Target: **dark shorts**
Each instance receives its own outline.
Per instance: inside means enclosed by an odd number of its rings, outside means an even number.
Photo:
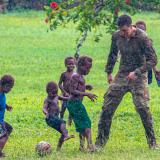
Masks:
[[[11,133],[13,129],[11,125],[9,123],[5,122],[4,121],[1,125],[0,123],[0,138],[4,137],[5,136],[9,136]]]
[[[66,122],[62,119],[61,119],[57,116],[48,116],[50,117],[46,118],[46,122],[48,125],[49,126],[55,129],[59,132],[62,133],[60,128],[61,126],[61,124],[65,124]]]

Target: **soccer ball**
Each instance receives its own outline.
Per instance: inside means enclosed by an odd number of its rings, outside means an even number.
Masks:
[[[44,156],[51,153],[51,146],[48,142],[43,141],[39,142],[36,146],[35,149],[39,156]]]

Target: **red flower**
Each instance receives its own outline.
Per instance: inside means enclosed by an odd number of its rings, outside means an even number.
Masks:
[[[51,8],[53,9],[57,9],[58,8],[58,4],[56,2],[52,2],[50,5]]]
[[[48,23],[49,21],[48,16],[45,20],[45,23]]]
[[[130,4],[130,0],[125,0],[125,2],[128,6]]]

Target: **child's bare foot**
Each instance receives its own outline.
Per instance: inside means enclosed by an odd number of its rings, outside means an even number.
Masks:
[[[75,137],[74,135],[69,135],[71,136],[64,137],[63,141],[65,142],[66,141],[72,138],[76,138]]]
[[[0,153],[0,158],[1,158],[5,157],[5,153],[1,152]]]
[[[79,151],[83,152],[87,152],[86,148],[85,147],[81,147],[80,146]]]
[[[95,145],[90,145],[87,149],[88,152],[95,152],[96,150],[96,149]]]

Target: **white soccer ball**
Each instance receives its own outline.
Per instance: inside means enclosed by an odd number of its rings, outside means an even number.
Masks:
[[[51,146],[48,142],[43,141],[39,142],[36,146],[35,149],[38,154],[38,155],[43,156],[44,156],[51,153]]]

